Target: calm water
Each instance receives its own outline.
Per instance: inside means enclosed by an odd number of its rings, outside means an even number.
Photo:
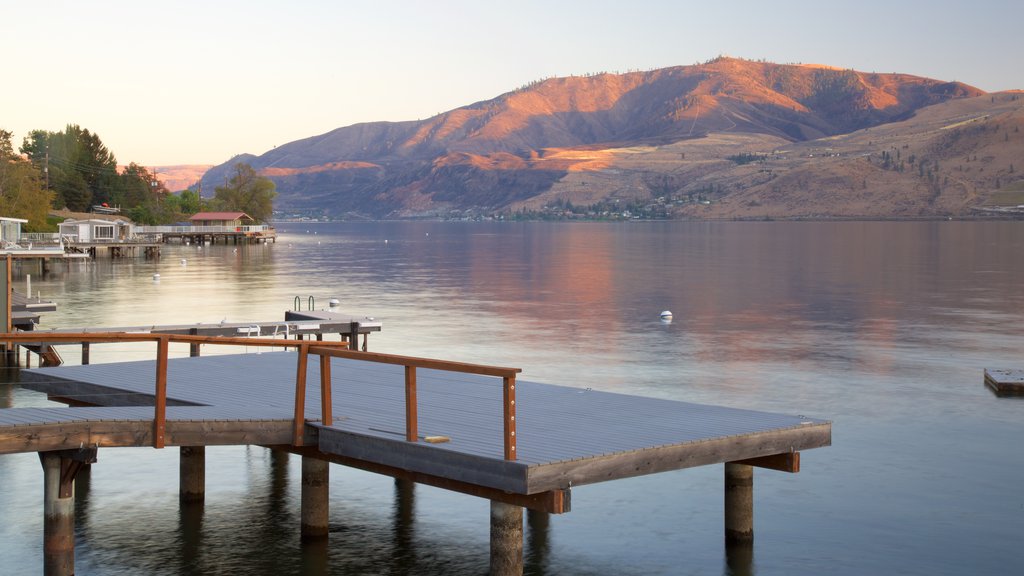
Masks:
[[[282,319],[296,297],[315,296],[317,308],[338,297],[342,308],[381,319],[385,330],[369,339],[372,350],[523,367],[523,379],[832,419],[833,447],[804,452],[802,473],[755,472],[755,544],[750,562],[727,562],[722,543],[722,469],[714,466],[573,489],[573,512],[526,530],[526,564],[530,574],[1014,574],[1024,572],[1024,425],[1024,400],[995,398],[982,384],[983,367],[1024,367],[1024,223],[894,223],[455,224],[451,223],[283,224],[277,245],[244,247],[168,246],[161,260],[79,263],[44,276],[31,266],[32,290],[60,303],[58,312],[44,315],[44,327],[61,327]],[[322,548],[299,547],[299,462],[254,448],[208,448],[206,508],[182,513],[177,505],[177,450],[102,449],[89,477],[79,484],[77,566],[79,574],[484,574],[488,566],[488,502],[421,486],[405,494],[388,478],[332,466],[331,540]],[[41,571],[41,469],[35,454],[0,456],[0,574],[32,574]],[[14,384],[0,384],[0,405],[46,405],[45,397]],[[93,346],[92,362],[142,357],[146,348]],[[657,319],[664,308],[676,314],[671,325]],[[64,358],[77,362],[77,350],[65,349]]]

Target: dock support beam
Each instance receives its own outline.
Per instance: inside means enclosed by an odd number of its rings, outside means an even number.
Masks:
[[[179,467],[179,497],[181,503],[203,503],[205,496],[205,446],[181,446],[180,450]]]
[[[724,499],[725,539],[727,544],[749,543],[753,541],[753,469],[751,465],[727,462],[725,466]]]
[[[70,576],[74,574],[74,496],[72,490],[74,475],[78,467],[59,452],[40,452],[39,455],[44,473],[44,481],[43,572],[44,576]]]
[[[490,504],[490,576],[522,576],[524,567],[523,558],[523,511],[522,507],[492,500]]]
[[[328,537],[329,525],[329,462],[308,456],[302,456],[301,496],[301,540],[310,540]]]

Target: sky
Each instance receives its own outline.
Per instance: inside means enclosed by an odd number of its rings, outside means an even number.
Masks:
[[[795,1],[573,0],[519,1],[261,0],[84,1],[0,0],[0,129],[13,131],[15,149],[30,130],[58,131],[74,123],[97,134],[122,164],[133,162],[150,167],[184,164],[219,164],[240,153],[260,154],[280,145],[360,122],[417,120],[502,94],[542,78],[604,72],[623,72],[693,64],[723,55],[781,63],[818,63],[867,72],[898,72],[966,83],[988,91],[1024,88],[1024,52],[1019,48],[1024,2],[1002,0],[948,1]]]

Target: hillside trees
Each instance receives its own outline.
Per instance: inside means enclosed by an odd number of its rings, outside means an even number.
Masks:
[[[34,130],[25,139],[21,149],[42,175],[45,183],[55,194],[55,207],[65,207],[77,211],[87,211],[91,205],[112,201],[119,186],[116,159],[97,135],[76,125],[68,125],[63,132],[54,132]]]
[[[183,214],[189,214],[199,210],[199,202],[182,203],[179,198],[173,197],[155,175],[145,168],[133,162],[119,172],[115,156],[103,143],[98,135],[76,125],[68,125],[63,131],[53,132],[38,130],[32,131],[24,140],[21,150],[35,168],[42,185],[51,191],[53,207],[85,212],[95,205],[105,204],[121,208],[130,219],[143,224],[163,224],[183,219]]]
[[[45,189],[38,173],[31,163],[15,154],[11,142],[12,132],[0,130],[0,215],[11,217],[27,219],[28,223],[23,227],[28,233],[45,230],[47,214],[53,195]]]
[[[271,217],[273,208],[273,199],[277,194],[275,185],[270,179],[260,176],[253,167],[245,163],[237,163],[233,169],[233,175],[225,186],[216,187],[214,197],[212,201],[214,209],[225,211],[243,211],[258,222],[266,222]]]

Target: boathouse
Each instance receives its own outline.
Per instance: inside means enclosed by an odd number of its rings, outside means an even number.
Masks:
[[[159,234],[163,242],[176,241],[199,244],[220,242],[239,244],[260,244],[277,241],[275,228],[265,224],[257,224],[254,218],[241,211],[234,212],[199,212],[190,217],[188,225],[140,227],[139,232],[146,234]]]
[[[73,243],[123,242],[131,238],[134,233],[134,222],[122,217],[112,218],[98,218],[70,219],[66,220],[59,225],[60,236]]]
[[[255,219],[243,212],[199,212],[190,217],[189,221],[192,225],[199,226],[219,226],[240,228],[255,223]]]
[[[28,220],[18,218],[4,217],[0,217],[0,243],[5,247],[18,243],[21,238],[21,225],[27,223]]]

